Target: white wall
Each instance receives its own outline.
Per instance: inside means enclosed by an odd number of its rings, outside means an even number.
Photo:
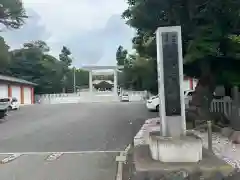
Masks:
[[[11,86],[12,90],[12,97],[18,98],[17,99],[20,103],[21,101],[21,90],[20,86],[14,85],[16,86]]]
[[[184,80],[183,83],[183,89],[186,90],[190,90],[191,89],[190,86],[190,81],[188,80]]]
[[[0,98],[4,98],[8,97],[8,85],[4,84],[0,84]]]
[[[29,87],[24,87],[24,104],[31,104],[32,103],[31,100],[31,88]]]
[[[183,83],[184,90],[191,90],[191,85],[190,80],[184,80]],[[197,84],[197,80],[193,79],[193,88],[194,90]]]

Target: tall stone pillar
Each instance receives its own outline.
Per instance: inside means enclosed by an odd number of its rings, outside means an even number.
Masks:
[[[92,70],[89,70],[89,91],[92,92],[93,92],[93,88],[92,79]]]
[[[159,27],[156,33],[157,37],[157,52],[158,74],[159,97],[159,101],[160,129],[159,135],[155,135],[155,132],[149,134],[149,146],[151,153],[151,155],[154,160],[158,160],[162,162],[199,162],[202,158],[202,141],[194,136],[186,136],[185,104],[184,102],[183,75],[182,47],[181,30],[181,26],[174,26],[170,27]]]
[[[161,130],[162,136],[180,137],[181,135],[185,135],[186,131],[185,110],[184,98],[183,85],[183,71],[182,50],[181,27],[178,26],[169,28],[170,27],[162,28],[157,29],[157,51],[158,73],[159,99],[159,113],[161,121]]]
[[[117,69],[114,69],[114,94],[117,95],[117,90],[118,80],[117,73]]]

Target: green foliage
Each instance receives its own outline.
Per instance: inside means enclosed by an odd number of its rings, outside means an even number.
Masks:
[[[0,23],[2,24],[8,28],[12,28],[17,29],[21,26],[23,25],[24,21],[27,17],[21,0],[0,0]]]
[[[236,64],[239,68],[239,57],[240,47],[238,34],[240,29],[240,14],[239,16],[240,1],[222,0],[169,0],[170,1],[161,0],[157,1],[153,0],[132,0],[128,2],[128,9],[124,11],[122,16],[126,19],[128,25],[136,29],[136,37],[133,38],[133,44],[139,55],[143,57],[151,57],[152,59],[156,59],[156,46],[155,35],[154,33],[158,27],[181,25],[182,29],[182,33],[184,62],[184,74],[194,77],[199,77],[206,73],[206,69],[210,68],[210,73],[216,77],[216,81],[224,84],[229,82],[232,78],[234,73],[234,83],[240,80],[240,71],[236,68]],[[224,77],[221,75],[224,71]],[[203,62],[206,66],[202,66]]]
[[[120,79],[119,80],[119,85],[127,89],[142,90],[147,90],[152,92],[155,93],[157,92],[157,84],[156,79],[157,77],[156,60],[149,58],[144,58],[137,54],[131,54],[127,56],[129,57],[125,60],[124,68],[123,70],[119,75]]]
[[[46,53],[50,51],[50,47],[46,44],[46,42],[39,40],[38,41],[34,41],[27,43],[26,43],[22,46],[27,49],[38,50],[39,50],[43,53]]]
[[[35,90],[37,94],[48,93],[58,93],[62,92],[62,89],[65,88],[67,92],[73,92],[73,69],[67,67],[66,64],[49,54],[50,49],[47,44],[43,41],[34,41],[29,43],[25,43],[22,48],[14,50],[9,53],[7,52],[8,48],[5,49],[1,47],[0,57],[4,57],[5,55],[9,55],[11,60],[0,72],[4,74],[24,79],[32,82],[38,84]],[[76,69],[76,82],[77,88],[88,84],[88,72],[82,70]],[[0,46],[4,43],[0,39]],[[66,52],[65,54],[70,54]]]
[[[0,71],[4,71],[3,70],[10,62],[10,56],[8,51],[9,49],[9,47],[4,40],[4,38],[0,37]]]
[[[80,89],[88,86],[89,80],[89,72],[81,69],[76,69],[75,72],[76,85],[76,89]],[[75,69],[71,68],[66,75],[67,82],[66,84],[66,88],[67,92],[74,92],[74,88],[73,90],[74,84],[74,70]]]
[[[40,85],[36,87],[36,92],[39,93],[52,93],[55,91],[60,91],[60,87],[59,83],[62,77],[62,69],[61,65],[58,60],[54,57],[50,55],[46,54],[43,53],[41,49],[38,49],[34,47],[26,48],[24,46],[24,48],[12,51],[11,53],[12,55],[12,59],[11,63],[8,68],[10,72],[9,75],[25,79]]]
[[[69,49],[66,47],[64,45],[61,51],[61,54],[59,56],[60,61],[61,61],[68,67],[72,64],[72,60],[69,56],[71,55],[71,53]]]
[[[117,50],[116,55],[117,64],[120,65],[120,66],[125,64],[125,61],[127,57],[128,52],[126,52],[128,51],[122,48],[124,47],[120,46],[119,46]]]

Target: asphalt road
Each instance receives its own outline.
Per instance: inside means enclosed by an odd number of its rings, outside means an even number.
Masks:
[[[156,114],[148,112],[143,103],[127,103],[114,102],[110,103],[96,103],[74,104],[42,105],[38,105],[23,107],[20,110],[11,112],[8,117],[8,120],[0,124],[0,179],[9,180],[15,179],[18,180],[26,180],[39,179],[64,180],[68,179],[75,180],[97,180],[102,179],[107,180],[111,180],[115,179],[117,168],[117,163],[115,159],[119,152],[125,149],[128,144],[132,142],[133,138],[144,122],[148,118],[157,116]],[[11,160],[11,153],[14,153],[15,158]],[[61,152],[57,156],[54,152]],[[52,160],[47,159],[53,156]]]
[[[7,121],[0,124],[0,153],[19,152],[55,152],[90,151],[103,151],[122,150],[130,143],[134,136],[140,128],[146,118],[155,117],[157,114],[148,112],[143,103],[121,103],[96,103],[74,104],[42,105],[38,105],[26,107],[22,107],[20,110],[10,113]],[[133,121],[131,126],[128,121]]]

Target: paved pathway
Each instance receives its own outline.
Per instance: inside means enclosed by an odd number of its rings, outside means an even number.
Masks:
[[[62,154],[58,157],[53,158],[49,157],[49,154],[22,155],[10,162],[1,165],[0,172],[0,179],[7,180],[63,180],[114,180],[116,174],[117,164],[115,161],[115,156],[119,153],[104,153],[101,152],[97,153],[86,153],[66,154]],[[4,160],[8,156],[4,155],[0,155],[0,160]]]
[[[45,180],[49,179],[54,180],[97,180],[101,179],[108,180],[114,180],[116,173],[116,165],[115,158],[131,141],[144,122],[147,118],[156,116],[155,112],[150,114],[142,103],[124,103],[97,103],[75,104],[45,105],[40,105],[24,107],[18,111],[12,112],[7,121],[0,124],[0,179],[9,180]]]
[[[85,104],[72,104],[50,105],[41,105],[29,107],[24,107],[20,110],[12,113],[9,117],[7,122],[0,124],[0,153],[19,152],[42,152],[75,151],[94,151],[123,150],[131,141],[136,133],[144,122],[144,120],[151,116],[155,116],[155,113],[149,113],[143,104],[139,103],[87,103]],[[133,121],[131,126],[128,121]]]

